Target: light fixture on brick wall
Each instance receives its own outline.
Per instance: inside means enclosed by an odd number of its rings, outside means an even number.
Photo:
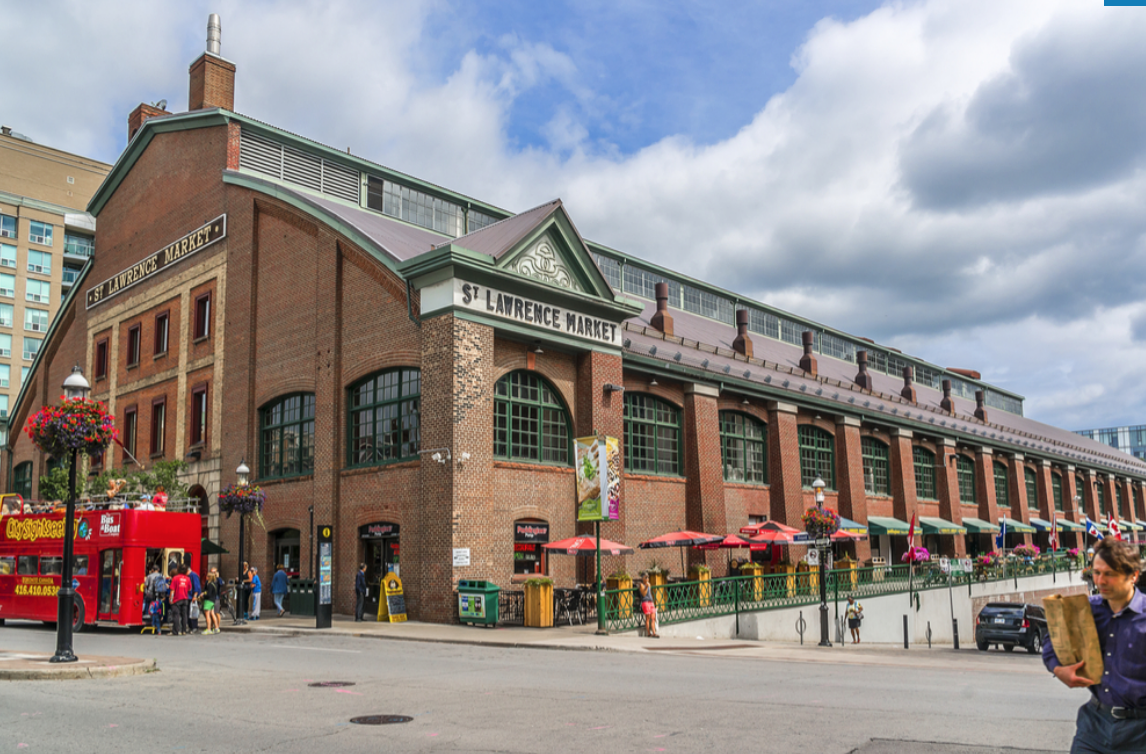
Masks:
[[[418,451],[419,455],[430,455],[431,459],[439,463],[443,464],[452,459],[452,456],[449,448],[441,448],[426,449]]]
[[[650,388],[651,387],[656,386],[659,384],[655,377],[653,377],[649,383]]]
[[[611,383],[605,383],[603,387],[605,391],[610,393],[614,392],[623,393],[625,390],[624,386]]]
[[[538,339],[533,345],[530,349],[531,352],[538,355],[544,353],[544,352],[541,346],[541,343]]]

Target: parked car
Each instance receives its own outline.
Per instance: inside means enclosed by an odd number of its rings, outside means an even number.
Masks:
[[[1002,646],[1005,651],[1010,652],[1017,646],[1025,647],[1030,654],[1039,653],[1048,630],[1045,613],[1041,606],[1030,604],[997,602],[990,603],[983,607],[975,621],[975,635],[977,647],[980,651],[986,651],[992,645]]]

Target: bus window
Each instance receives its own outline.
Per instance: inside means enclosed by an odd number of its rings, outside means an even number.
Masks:
[[[42,557],[40,561],[40,575],[61,575],[63,571],[63,557]]]
[[[38,571],[38,556],[32,555],[22,555],[18,557],[17,566],[17,575],[37,575]]]
[[[15,557],[8,556],[10,557],[0,557],[0,575],[13,575],[16,570],[16,564]]]
[[[89,556],[85,555],[76,555],[74,561],[74,566],[73,573],[77,576],[83,576],[88,574],[89,560]]]
[[[119,600],[122,551],[118,549],[109,549],[101,552],[99,615],[119,613]]]

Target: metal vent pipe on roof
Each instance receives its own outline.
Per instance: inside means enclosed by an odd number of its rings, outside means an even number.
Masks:
[[[221,55],[221,22],[218,14],[213,13],[209,15],[207,27],[207,52],[216,55]]]

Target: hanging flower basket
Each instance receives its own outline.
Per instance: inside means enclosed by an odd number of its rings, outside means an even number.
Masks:
[[[219,494],[220,511],[226,514],[228,519],[233,513],[245,514],[250,513],[260,514],[265,502],[265,493],[256,485],[242,485],[232,484],[223,489]]]
[[[811,507],[803,515],[802,520],[805,526],[805,530],[812,538],[828,537],[838,531],[840,522],[839,515],[834,511],[827,508]]]
[[[1017,556],[1033,558],[1038,556],[1040,552],[1040,548],[1034,545],[1030,545],[1022,544],[1024,545],[1019,545],[1013,548],[1012,552]]]
[[[85,398],[67,399],[62,397],[58,406],[47,406],[28,419],[24,430],[38,449],[58,459],[66,458],[72,450],[92,456],[100,455],[118,435],[113,419],[105,410],[100,402]]]

